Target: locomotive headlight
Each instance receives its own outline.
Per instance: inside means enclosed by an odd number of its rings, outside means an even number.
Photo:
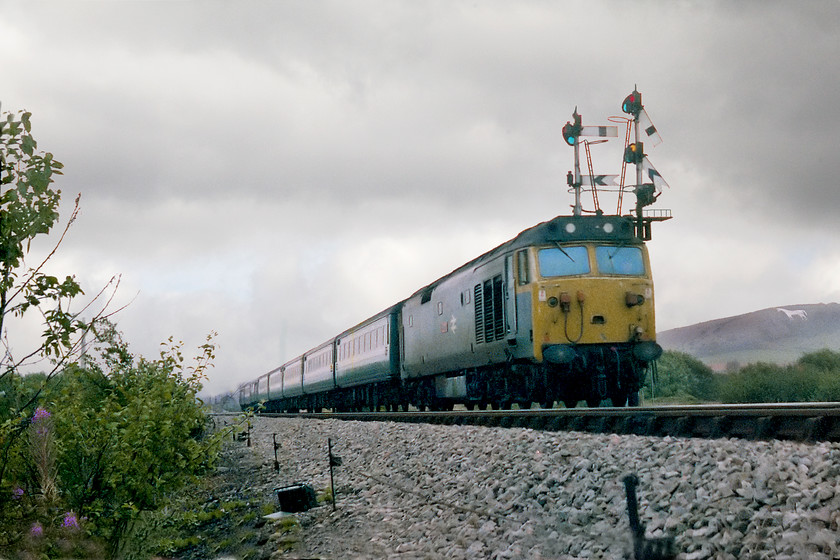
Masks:
[[[642,295],[631,292],[626,292],[625,297],[625,303],[627,307],[639,306],[644,304],[646,298]]]

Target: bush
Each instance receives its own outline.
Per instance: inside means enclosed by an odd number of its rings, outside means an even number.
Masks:
[[[800,366],[812,366],[824,374],[831,375],[840,376],[840,353],[832,351],[828,349],[824,349],[819,351],[814,352],[803,355],[797,362]]]
[[[655,368],[655,374],[651,376],[643,390],[645,398],[664,398],[697,401],[711,400],[715,398],[715,385],[714,374],[710,368],[692,356],[681,352],[666,351],[657,361]]]
[[[134,359],[113,331],[109,331],[102,364],[94,363],[84,369],[66,372],[61,392],[56,399],[56,427],[61,435],[61,462],[58,472],[68,504],[73,510],[88,516],[97,528],[97,533],[109,541],[112,553],[117,553],[142,511],[154,511],[163,504],[168,494],[180,488],[211,466],[220,442],[217,437],[205,438],[206,413],[197,396],[205,370],[212,360],[214,347],[209,343],[203,346],[195,367],[186,368],[178,345],[167,344],[158,360]]]
[[[728,375],[720,381],[719,393],[720,401],[727,403],[736,403],[787,402],[793,400],[805,400],[796,397],[800,396],[803,390],[814,387],[814,379],[812,375],[812,370],[798,370],[790,367],[761,362],[742,367],[739,371]]]
[[[100,335],[97,359],[87,360],[86,367],[70,366],[55,379],[57,383],[41,396],[38,411],[30,420],[30,438],[20,438],[10,470],[11,479],[23,498],[5,509],[8,539],[0,538],[0,549],[13,546],[35,551],[34,544],[43,545],[53,533],[62,515],[72,514],[78,529],[91,537],[90,541],[103,543],[110,557],[121,556],[142,513],[159,509],[169,497],[213,465],[223,434],[209,435],[205,433],[206,413],[197,395],[214,350],[209,337],[194,365],[187,366],[178,346],[169,342],[155,361],[132,356],[113,328],[108,326]],[[35,527],[43,527],[36,541],[12,538],[12,528],[23,534]]]
[[[115,557],[142,513],[159,507],[167,497],[212,464],[221,435],[204,438],[205,413],[197,395],[214,350],[209,337],[193,367],[185,366],[180,347],[169,342],[158,360],[134,359],[107,321],[108,293],[119,284],[115,278],[81,309],[91,321],[83,322],[72,304],[83,291],[73,275],[62,279],[45,273],[44,265],[52,258],[78,214],[78,197],[64,229],[53,248],[42,261],[26,262],[34,239],[48,235],[57,223],[61,192],[52,185],[64,166],[49,153],[40,152],[31,133],[31,113],[0,115],[0,338],[4,342],[0,358],[0,554],[19,552],[16,558],[103,557],[103,542],[108,542],[108,554]],[[40,320],[43,330],[40,340],[27,350],[9,345],[9,333],[31,317]],[[102,327],[97,358],[81,367],[74,363],[86,333],[95,327]],[[41,375],[23,375],[36,364],[47,371]]]
[[[785,366],[761,362],[745,366],[738,371],[723,377],[719,386],[719,397],[722,402],[736,403],[786,402],[831,401],[840,400],[840,354],[828,349],[803,355],[796,363]]]

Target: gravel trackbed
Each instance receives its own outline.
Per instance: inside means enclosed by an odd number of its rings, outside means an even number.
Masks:
[[[270,495],[273,488],[303,481],[322,493],[329,488],[328,437],[343,464],[335,469],[337,510],[325,505],[297,515],[302,530],[291,550],[273,554],[272,558],[501,559],[629,559],[632,548],[622,477],[634,472],[640,479],[638,488],[640,517],[649,537],[675,536],[680,559],[827,559],[840,557],[840,445],[781,442],[752,442],[730,439],[711,440],[539,432],[528,429],[259,418],[252,419],[252,488]],[[275,474],[272,433],[277,435],[280,472]]]

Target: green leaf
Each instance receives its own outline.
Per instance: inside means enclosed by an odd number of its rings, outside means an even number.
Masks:
[[[21,147],[22,151],[27,155],[32,156],[37,145],[35,141],[32,136],[27,134],[23,137]]]

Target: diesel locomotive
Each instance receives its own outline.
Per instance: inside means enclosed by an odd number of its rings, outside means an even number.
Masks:
[[[575,175],[568,182],[577,199],[572,216],[559,216],[535,226],[465,264],[399,302],[238,389],[239,402],[243,409],[261,404],[267,412],[331,409],[337,411],[364,410],[451,409],[455,404],[484,408],[531,407],[533,402],[547,408],[559,401],[572,408],[582,401],[593,407],[607,401],[614,406],[637,405],[648,367],[663,351],[655,340],[654,289],[647,249],[651,223],[671,216],[647,216],[642,208],[652,202],[656,185],[641,183],[642,160],[637,161],[637,184],[631,187],[637,196],[635,213],[607,215],[597,208],[589,213],[581,211],[580,194],[588,190],[580,176],[577,144],[588,129],[611,127],[582,127],[576,109],[574,122],[564,127],[564,138],[575,147]],[[640,95],[635,91],[639,101],[628,127],[635,124],[637,142],[626,147],[626,161],[642,152],[639,140]]]

